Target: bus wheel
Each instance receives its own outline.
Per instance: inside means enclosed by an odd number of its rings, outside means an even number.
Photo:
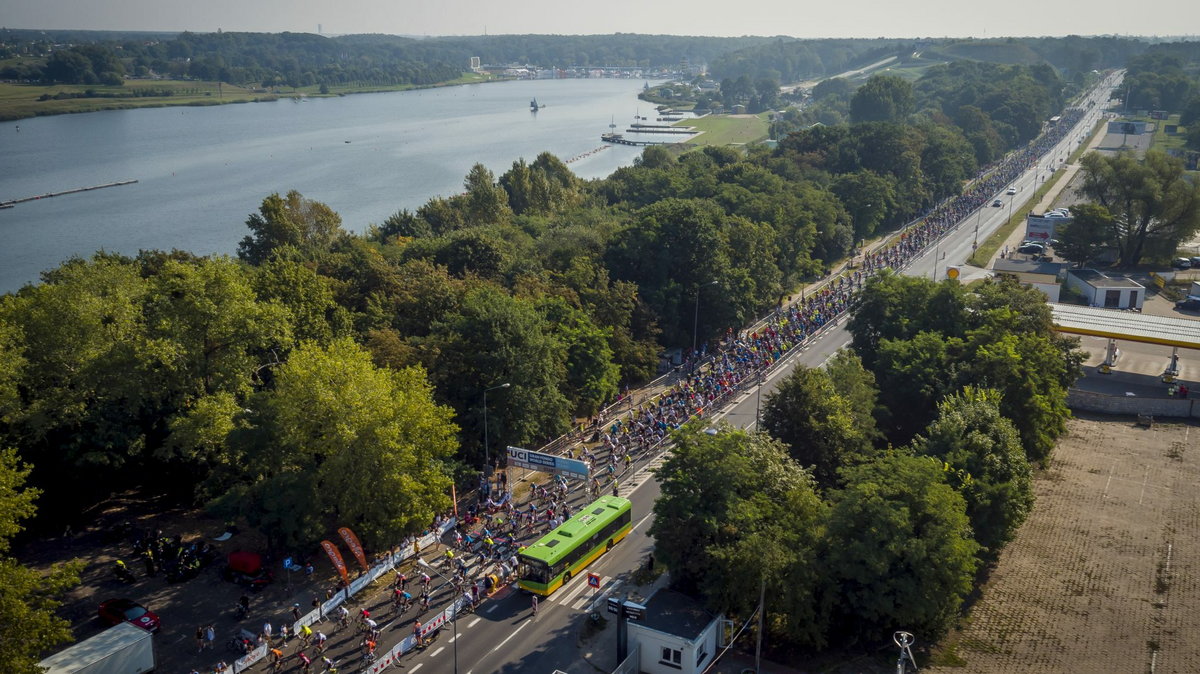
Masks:
[[[564,576],[563,582],[564,584],[570,581],[572,577],[572,575],[570,571],[565,571]]]
[[[613,546],[613,542],[611,538],[607,541],[606,548],[606,552],[611,550]]]

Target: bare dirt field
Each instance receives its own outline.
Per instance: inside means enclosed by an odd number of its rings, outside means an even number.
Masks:
[[[1137,427],[1132,420],[1084,417],[1071,421],[1069,434],[1060,441],[1050,466],[1035,481],[1037,502],[1031,516],[1004,553],[961,630],[945,640],[936,659],[941,662],[966,661],[964,666],[925,667],[929,672],[1152,672],[1196,672],[1200,666],[1200,585],[1197,581],[1197,554],[1200,549],[1200,424],[1158,423],[1152,428]]]

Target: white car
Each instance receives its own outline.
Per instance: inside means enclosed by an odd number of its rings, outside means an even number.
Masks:
[[[1014,185],[1014,187],[1009,187],[1007,191],[1006,192],[1007,195],[1015,195],[1017,191],[1017,189]]]

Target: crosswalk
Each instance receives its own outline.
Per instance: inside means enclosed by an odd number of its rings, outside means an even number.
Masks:
[[[612,577],[602,575],[599,591],[587,585],[586,575],[582,575],[571,580],[565,587],[560,589],[549,597],[545,601],[569,607],[577,611],[587,609],[595,597],[603,595],[614,590],[620,586],[621,582]]]

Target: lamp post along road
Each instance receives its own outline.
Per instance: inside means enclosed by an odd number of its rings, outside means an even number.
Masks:
[[[457,631],[457,618],[458,610],[454,609],[452,616],[452,628],[454,632],[451,642],[453,646],[454,668],[455,674],[459,673],[458,672],[457,643],[458,634]],[[453,583],[444,575],[423,558],[418,556],[418,563],[424,568],[432,571],[444,581],[448,583],[453,587]],[[452,608],[460,598],[456,596],[451,603]],[[503,386],[507,387],[508,383]]]
[[[485,469],[491,466],[490,457],[490,449],[488,433],[488,418],[487,395],[488,391],[504,388],[508,388],[512,385],[507,382],[502,384],[488,388],[483,391],[483,410],[484,432],[485,458]]]
[[[718,285],[719,281],[713,281],[697,286],[695,298],[694,315],[693,334],[692,355],[694,368],[698,355],[697,349],[698,331],[698,314],[700,294],[701,290],[707,286]]]

